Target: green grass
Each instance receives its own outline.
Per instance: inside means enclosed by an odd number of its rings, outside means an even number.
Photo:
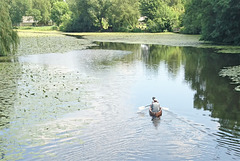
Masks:
[[[26,30],[41,31],[49,31],[58,30],[58,27],[56,26],[42,26],[38,27],[28,26],[22,26],[18,27],[18,30]]]
[[[91,33],[88,32],[84,33],[68,33],[68,35],[78,36],[82,36],[84,38],[92,41],[109,42],[117,42],[135,44],[156,44],[160,45],[179,46],[200,46],[202,42],[200,41],[199,40],[200,36],[198,35],[186,35],[173,33],[169,32],[159,33],[136,33],[116,32],[109,32],[103,33],[105,32],[97,33]]]
[[[142,44],[156,44],[160,45],[179,46],[189,46],[203,48],[210,48],[215,49],[217,53],[231,53],[240,54],[240,46],[220,45],[213,44],[209,42],[207,42],[199,41],[200,35],[189,35],[173,33],[169,32],[159,33],[137,33],[115,32],[96,32],[74,33],[69,33],[61,32],[56,30],[52,30],[53,26],[47,26],[45,27],[24,27],[20,28],[17,30],[20,37],[33,37],[31,38],[38,37],[45,37],[62,36],[66,35],[71,36],[79,36],[83,37],[85,41],[92,42],[96,41],[105,42],[119,42],[123,43]],[[48,43],[52,43],[50,42],[48,41]]]
[[[67,36],[61,32],[57,31],[46,31],[26,30],[18,30],[18,34],[20,38],[20,43],[18,47],[18,51],[17,51],[16,55],[30,55],[34,54],[55,53],[61,53],[74,50],[78,50],[85,49],[90,46],[91,46],[95,45],[90,40],[84,39],[77,39],[73,37],[69,36]]]

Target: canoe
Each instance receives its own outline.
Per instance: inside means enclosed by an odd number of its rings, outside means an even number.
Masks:
[[[162,116],[162,110],[161,110],[158,112],[153,112],[149,110],[149,115],[152,116],[158,117]]]

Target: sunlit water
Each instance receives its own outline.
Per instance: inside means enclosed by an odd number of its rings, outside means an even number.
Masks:
[[[223,67],[231,66],[240,64],[240,55],[225,55],[215,54],[212,50],[182,47],[174,47],[151,45],[133,45],[113,43],[98,43],[99,47],[94,49],[74,51],[60,54],[44,54],[19,57],[13,60],[0,62],[1,73],[0,88],[0,160],[7,160],[149,160],[240,160],[240,93],[233,90],[236,85],[230,84],[229,78],[221,78],[218,74]],[[148,110],[139,111],[138,107],[150,104],[152,95],[157,97],[160,103],[165,109],[161,118],[153,118],[148,115]]]

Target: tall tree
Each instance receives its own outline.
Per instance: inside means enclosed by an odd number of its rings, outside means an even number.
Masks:
[[[177,13],[181,11],[180,9],[180,11],[176,8],[175,3],[178,4],[178,1],[174,2],[176,1],[154,0],[140,0],[140,7],[142,16],[147,16],[147,22],[148,28],[147,26],[148,31],[153,32],[161,32],[165,30],[172,31],[175,24],[176,27],[177,25],[179,16]],[[180,0],[179,3],[181,2]]]
[[[55,2],[53,5],[52,9],[51,10],[51,18],[55,23],[56,21],[57,26],[59,26],[63,21],[63,17],[67,15],[65,14],[69,14],[69,15],[71,14],[67,3],[65,2]]]
[[[53,4],[57,2],[63,2],[65,0],[50,0],[51,8],[53,8]]]
[[[239,31],[240,23],[240,18],[239,20],[240,12],[240,4],[238,0],[191,0],[186,7],[186,12],[184,16],[183,22],[185,29],[185,33],[201,33],[202,37],[200,38],[203,40],[235,44],[240,45],[240,29]]]
[[[47,24],[50,19],[51,11],[51,4],[49,0],[33,0],[33,4],[32,8],[34,9],[38,9],[41,13],[42,18],[40,22],[40,23]]]
[[[36,23],[37,23],[42,20],[41,11],[37,9],[31,9],[27,11],[26,11],[25,15],[28,16],[33,16],[35,21],[36,21]],[[34,24],[36,25],[38,24],[36,24]]]
[[[97,28],[94,24],[94,19],[89,12],[89,8],[91,8],[90,2],[85,0],[73,0],[69,2],[72,13],[73,12],[72,16],[71,21],[67,24],[64,27],[66,31],[79,31],[83,32],[88,31],[96,31],[97,29]]]
[[[8,6],[5,1],[6,0],[0,0],[0,56],[2,55],[6,55],[10,53],[15,53],[13,52],[17,49],[18,41],[18,37],[17,33],[13,30],[12,25],[11,19],[10,18]]]
[[[9,10],[11,19],[14,26],[18,25],[22,20],[22,16],[24,16],[27,10],[29,10],[31,8],[31,4],[32,0],[10,0],[12,1],[8,1],[9,5],[10,5],[10,9]]]
[[[138,21],[139,16],[140,18],[139,5],[139,0],[113,0],[112,3],[110,10],[109,19],[109,24],[114,28],[112,29],[116,31],[127,30],[125,29],[131,28],[130,29],[135,27]]]
[[[210,40],[210,41],[227,43],[236,44],[240,45],[240,18],[239,20],[240,14],[240,4],[238,0],[213,0],[215,1],[208,0],[208,2],[207,3],[203,1],[203,7],[204,5],[203,11],[202,32],[202,39],[205,40]]]
[[[109,18],[106,16],[108,16],[111,4],[110,0],[91,0],[90,2],[89,0],[89,5],[91,6],[88,11],[90,15],[94,20],[96,23],[96,25],[101,29],[99,30],[103,30],[103,20]]]
[[[201,27],[202,12],[201,14],[202,6],[202,2],[199,0],[189,0],[185,5],[185,12],[183,16],[183,22],[184,28],[182,30],[183,33],[194,34],[198,34],[202,31],[201,30],[202,25]]]
[[[70,4],[71,11],[73,12],[72,17],[72,21],[65,27],[67,31],[98,31],[103,29],[103,21],[114,29],[112,30],[119,31],[123,29],[131,28],[137,24],[139,16],[139,5],[138,0],[87,0],[89,1],[81,0],[68,0],[70,1],[66,1]]]

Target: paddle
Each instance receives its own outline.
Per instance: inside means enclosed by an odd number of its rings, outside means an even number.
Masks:
[[[146,107],[149,107],[151,105],[145,105],[147,106],[143,106],[139,107],[140,112],[141,111],[146,109],[150,109]],[[160,107],[164,110],[169,111],[169,108],[164,107]]]
[[[143,106],[139,107],[140,112],[141,111],[147,109],[147,107],[151,106],[149,105],[145,105],[147,106]]]

